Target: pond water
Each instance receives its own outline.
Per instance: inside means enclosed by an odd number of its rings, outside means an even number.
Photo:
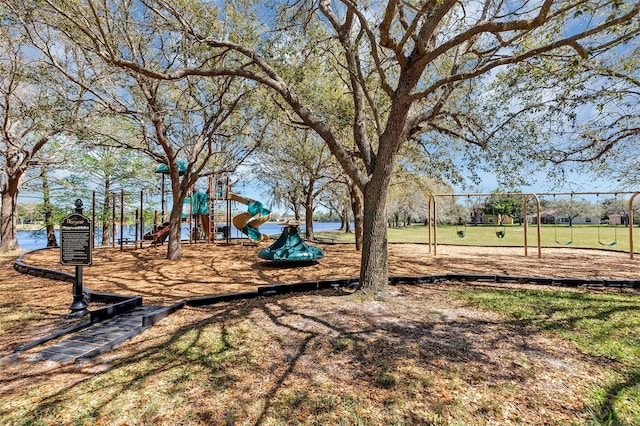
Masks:
[[[22,249],[31,250],[46,247],[46,233],[44,229],[32,231],[18,231],[18,243]],[[279,223],[266,223],[260,227],[260,232],[270,235],[277,235],[281,233],[283,226]],[[340,223],[330,222],[314,222],[314,231],[338,230],[340,227]],[[131,226],[125,226],[123,234],[124,238],[133,238],[135,233],[135,227]],[[186,241],[189,237],[189,228],[188,224],[183,224],[182,229],[182,239]],[[233,230],[231,234],[231,238],[241,238],[246,237],[232,226]],[[60,241],[58,229],[56,235],[58,243]],[[120,234],[118,228],[116,236],[118,239]],[[300,229],[304,232],[305,227],[303,224]],[[96,240],[96,245],[100,245],[100,241]]]

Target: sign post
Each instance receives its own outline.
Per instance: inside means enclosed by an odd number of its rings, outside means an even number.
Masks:
[[[61,223],[60,230],[61,241],[60,246],[60,261],[62,265],[75,265],[76,269],[76,277],[72,291],[73,297],[73,301],[70,307],[71,313],[67,316],[72,317],[80,317],[88,314],[88,303],[85,301],[83,293],[83,266],[90,266],[92,263],[92,227],[91,220],[83,215],[83,204],[81,199],[75,200],[75,213],[69,215],[64,218]]]

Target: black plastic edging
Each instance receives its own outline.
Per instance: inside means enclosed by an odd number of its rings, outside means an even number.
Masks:
[[[142,321],[142,327],[148,327],[154,325],[163,319],[167,317],[177,311],[181,309],[186,305],[186,301],[182,301],[169,306],[161,308],[149,314],[143,316]]]
[[[103,321],[132,310],[137,307],[142,306],[142,296],[135,296],[123,301],[90,312],[90,321],[93,323]]]
[[[276,284],[258,287],[258,294],[262,296],[267,296],[276,294],[280,294],[292,292],[301,292],[318,290],[318,281],[311,281],[309,282],[302,282],[291,284]]]
[[[84,287],[85,292],[89,295],[90,302],[105,303],[116,303],[121,302],[138,296],[125,296],[113,293],[99,292],[95,292],[91,290],[86,287]]]
[[[256,298],[259,296],[258,291],[250,291],[246,292],[230,293],[226,294],[207,296],[193,298],[185,300],[186,305],[192,307],[196,307],[214,304],[229,301],[234,301],[239,300]]]
[[[513,283],[549,285],[568,287],[590,286],[597,287],[631,288],[636,289],[640,288],[640,280],[610,279],[555,278],[484,274],[444,274],[417,276],[389,276],[389,285],[416,285],[446,281]],[[262,296],[266,297],[280,294],[357,286],[359,278],[335,279],[263,286],[259,286],[256,291],[242,292],[191,298],[159,310],[143,317],[141,330],[157,322],[185,306],[197,307],[224,302],[250,299]],[[109,293],[94,292],[85,287],[84,289],[92,301],[110,302],[117,301],[116,303],[90,313],[90,321],[61,331],[16,348],[17,352],[26,350],[71,332],[79,330],[95,323],[129,311],[142,305],[142,297],[138,296],[130,297]],[[39,249],[19,255],[14,264],[14,269],[21,273],[62,281],[75,282],[75,276],[66,272],[37,267],[25,264],[22,259],[25,254],[46,249]]]

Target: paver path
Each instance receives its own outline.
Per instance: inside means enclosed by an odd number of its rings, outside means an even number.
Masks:
[[[131,311],[107,320],[98,322],[76,332],[68,335],[41,349],[32,361],[49,360],[68,363],[95,356],[112,349],[126,340],[136,336],[150,326],[143,326],[143,318],[163,307],[157,306],[142,306]]]

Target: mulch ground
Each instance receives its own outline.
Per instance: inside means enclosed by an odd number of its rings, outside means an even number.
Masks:
[[[275,264],[259,259],[256,255],[258,248],[239,244],[229,245],[184,244],[182,258],[177,261],[166,261],[166,246],[138,249],[99,248],[93,251],[93,265],[84,269],[84,284],[95,291],[132,295],[142,295],[146,304],[169,304],[186,298],[253,290],[262,285],[340,278],[357,277],[359,273],[360,254],[349,244],[324,245],[325,257],[306,266]],[[428,245],[406,244],[391,244],[389,251],[390,275],[407,276],[454,273],[480,273],[528,276],[580,278],[609,278],[640,279],[639,259],[630,260],[628,254],[601,250],[586,250],[559,248],[545,248],[539,260],[536,250],[529,250],[529,256],[525,258],[523,248],[444,246],[438,246],[438,256],[430,255]],[[59,250],[36,251],[23,257],[25,263],[73,272],[73,267],[61,267]]]

